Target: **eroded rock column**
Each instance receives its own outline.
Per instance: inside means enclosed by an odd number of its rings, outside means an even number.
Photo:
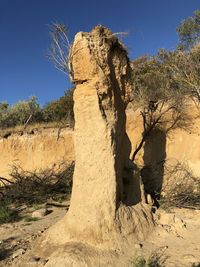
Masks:
[[[111,31],[101,26],[97,26],[92,32],[88,33],[80,32],[76,36],[70,52],[70,61],[69,61],[71,77],[76,86],[74,94],[75,132],[75,156],[76,160],[75,169],[73,180],[73,187],[70,208],[64,219],[50,229],[46,237],[46,241],[52,244],[65,244],[68,242],[79,242],[97,247],[106,248],[119,248],[130,239],[131,240],[143,238],[153,225],[151,214],[148,206],[142,204],[138,195],[138,188],[139,184],[133,182],[134,178],[129,158],[131,147],[125,128],[126,119],[125,110],[130,87],[129,83],[130,79],[130,67],[126,50]],[[136,184],[132,188],[132,195],[130,192],[129,184]]]
[[[74,96],[75,130],[75,151],[76,164],[73,182],[73,189],[70,209],[68,215],[74,222],[78,221],[82,222],[83,228],[93,232],[93,234],[98,233],[100,227],[111,227],[115,218],[116,210],[123,199],[123,171],[128,161],[131,148],[125,130],[125,124],[126,120],[125,111],[125,105],[127,78],[127,72],[129,67],[126,52],[110,31],[102,27],[97,27],[90,33],[79,33],[76,37],[71,52],[71,62],[72,76],[73,80],[76,84],[76,88]],[[102,238],[97,235],[97,239]]]

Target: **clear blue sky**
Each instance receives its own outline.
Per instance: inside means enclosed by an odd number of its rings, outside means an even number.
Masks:
[[[100,24],[107,26],[114,32],[125,31],[130,33],[124,40],[129,49],[129,54],[130,58],[135,58],[143,54],[155,54],[159,48],[174,49],[177,43],[176,26],[186,17],[192,15],[193,11],[200,8],[200,0],[84,0],[0,0],[0,101],[7,101],[11,104],[19,100],[26,99],[32,95],[36,95],[40,103],[42,104],[62,96],[65,90],[71,86],[66,76],[54,68],[53,64],[45,57],[50,43],[48,29],[47,25],[53,22],[63,22],[68,26],[70,39],[72,40],[75,33],[79,31],[90,31],[95,25]]]

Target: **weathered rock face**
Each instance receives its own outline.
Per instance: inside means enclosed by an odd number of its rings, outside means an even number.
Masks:
[[[96,27],[90,34],[86,33],[80,33],[76,36],[71,53],[71,64],[73,71],[73,80],[77,84],[74,96],[75,105],[74,109],[76,122],[75,129],[75,148],[76,166],[75,171],[71,206],[69,214],[74,213],[73,218],[77,216],[80,218],[80,210],[83,214],[81,221],[86,220],[85,224],[88,224],[88,219],[85,215],[89,207],[91,219],[93,218],[89,223],[91,224],[112,218],[114,221],[116,209],[124,199],[123,177],[125,168],[129,165],[129,156],[131,149],[130,143],[125,130],[125,124],[126,120],[125,109],[126,89],[128,85],[129,64],[126,52],[110,31],[102,27]]]
[[[4,177],[8,179],[13,179],[10,175],[14,166],[20,166],[24,171],[34,172],[35,170],[40,171],[46,170],[48,168],[56,168],[63,163],[70,162],[74,161],[74,152],[73,135],[73,131],[68,129],[62,129],[59,136],[59,129],[57,128],[44,129],[34,129],[35,133],[25,133],[22,135],[18,133],[12,135],[7,138],[0,138],[0,177]]]
[[[131,145],[126,133],[126,117],[125,113],[126,103],[129,91],[130,67],[126,51],[111,31],[98,25],[91,33],[78,33],[75,38],[70,55],[70,64],[71,76],[76,86],[74,95],[75,131],[75,153],[76,163],[73,181],[73,186],[70,209],[63,220],[50,229],[43,244],[45,247],[46,241],[52,244],[63,245],[69,242],[79,242],[89,245],[106,249],[120,249],[124,244],[128,245],[128,241],[143,238],[153,225],[151,214],[148,206],[144,204],[140,203],[139,183],[133,175],[132,167],[129,157],[131,150]],[[46,266],[51,266],[49,262]]]

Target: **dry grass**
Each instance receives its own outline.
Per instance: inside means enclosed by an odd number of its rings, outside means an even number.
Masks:
[[[74,162],[67,164],[62,163],[53,169],[47,169],[39,172],[35,171],[31,172],[25,171],[19,166],[13,166],[13,170],[11,174],[10,173],[11,179],[10,181],[0,177],[0,181],[3,185],[0,189],[1,197],[1,201],[7,202],[15,205],[24,204],[31,205],[40,203],[44,203],[50,199],[57,200],[61,200],[70,196],[71,192],[72,184],[72,179],[74,168]]]
[[[164,267],[165,265],[166,259],[167,261],[167,255],[166,257],[165,252],[167,248],[168,247],[160,247],[159,250],[153,251],[149,258],[147,259],[144,258],[144,256],[138,256],[131,260],[130,263],[129,267]]]
[[[200,178],[195,176],[192,171],[187,164],[179,162],[175,163],[177,164],[173,165],[166,164],[165,169],[166,180],[163,186],[162,190],[167,193],[161,198],[160,203],[163,208],[167,208],[176,207],[181,208],[200,209]]]
[[[26,127],[23,125],[19,125],[14,127],[6,128],[0,128],[0,137],[2,138],[6,138],[11,135],[13,134],[17,134],[22,135],[25,133],[33,134],[34,132],[42,129],[61,128],[69,128],[70,130],[70,126],[69,124],[65,124],[61,122],[49,122],[47,123],[38,123],[27,125]]]

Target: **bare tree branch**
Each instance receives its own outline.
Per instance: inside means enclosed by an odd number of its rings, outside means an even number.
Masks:
[[[67,35],[67,29],[65,25],[60,23],[53,23],[50,28],[51,46],[48,53],[48,58],[53,61],[54,64],[56,68],[66,74],[67,72],[68,74],[68,64],[69,50],[71,46],[70,43],[69,39]]]

